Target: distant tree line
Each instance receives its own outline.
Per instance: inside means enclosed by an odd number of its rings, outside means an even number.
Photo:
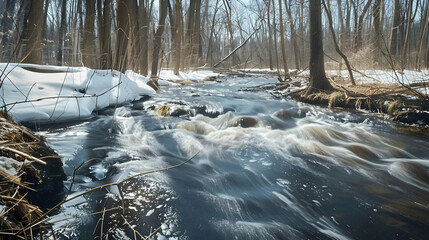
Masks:
[[[87,67],[103,69],[132,70],[146,76],[150,71],[155,78],[161,67],[173,69],[176,74],[182,70],[218,64],[226,68],[243,68],[264,67],[272,69],[305,69],[309,66],[310,54],[310,16],[309,0],[133,0],[0,0],[0,58],[2,62],[19,62]],[[321,19],[325,58],[330,68],[341,66],[347,55],[351,67],[374,68],[420,69],[429,67],[429,54],[428,25],[429,13],[427,0],[324,0]],[[227,60],[220,62],[227,55],[233,52]]]

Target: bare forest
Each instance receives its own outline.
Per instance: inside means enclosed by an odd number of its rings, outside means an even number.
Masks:
[[[429,0],[0,0],[0,239],[191,239],[429,239]]]
[[[100,69],[131,69],[146,76],[149,71],[155,77],[160,68],[170,68],[176,71],[201,67],[287,69],[301,70],[309,67],[309,38],[310,34],[308,1],[302,0],[253,0],[238,0],[234,1],[222,0],[175,1],[133,0],[115,1],[111,0],[31,1],[1,0],[0,4],[1,16],[1,62],[18,62],[70,66],[84,66]],[[328,69],[345,68],[344,61],[338,51],[347,57],[352,69],[420,69],[428,67],[428,2],[420,0],[409,1],[359,0],[334,1],[327,0],[323,2],[322,25],[322,36],[324,43],[325,64]]]

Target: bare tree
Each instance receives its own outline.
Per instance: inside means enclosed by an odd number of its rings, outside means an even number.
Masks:
[[[292,18],[291,3],[293,1],[289,0],[289,4],[287,4],[287,0],[285,0],[285,5],[286,11],[288,15],[290,25],[291,35],[291,39],[293,46],[295,59],[295,63],[296,69],[300,69],[300,61],[301,61],[299,53],[299,49],[297,41],[297,36],[295,28],[295,21],[293,17]]]
[[[124,73],[128,67],[128,57],[129,57],[127,53],[128,49],[128,40],[130,32],[130,25],[129,12],[131,8],[131,0],[117,0],[117,12],[116,16],[117,20],[117,34],[116,51],[115,68]]]
[[[331,33],[335,48],[337,52],[343,59],[344,60],[347,67],[351,83],[353,84],[351,85],[356,85],[353,74],[352,69],[347,57],[341,50],[338,44],[333,26],[333,22],[331,13],[329,8],[325,2],[325,0],[322,0],[323,5],[325,9],[328,18],[329,24],[329,28]]]
[[[7,0],[5,8],[3,12],[0,13],[4,16],[3,17],[1,21],[1,26],[2,26],[1,30],[3,34],[2,38],[2,42],[3,50],[2,48],[3,56],[3,57],[7,59],[8,61],[11,56],[12,52],[10,51],[14,48],[10,45],[13,43],[12,38],[13,16],[14,16],[15,8],[15,0]]]
[[[153,46],[152,65],[151,78],[157,83],[156,79],[158,74],[159,59],[161,48],[162,40],[162,36],[164,32],[165,26],[165,21],[167,14],[167,1],[169,0],[160,0],[159,5],[159,15],[158,24],[153,40]]]
[[[219,9],[219,1],[221,0],[216,0],[216,2],[213,15],[212,18],[210,30],[209,35],[208,45],[207,49],[206,58],[206,62],[210,64],[208,65],[212,65],[213,61],[212,47],[213,43],[213,39],[215,31],[216,21],[216,16]]]
[[[418,71],[421,71],[421,56],[424,42],[426,31],[428,25],[429,19],[429,7],[428,9],[429,3],[426,3],[425,8],[425,13],[423,19],[420,21],[423,22],[423,25],[421,29],[419,40],[419,46],[417,54],[417,63],[416,63]]]
[[[61,7],[61,24],[59,34],[58,46],[57,57],[57,63],[58,65],[62,65],[63,63],[63,57],[64,39],[65,35],[67,26],[66,27],[67,21],[67,15],[66,10],[67,6],[67,2],[66,0],[62,0]]]
[[[181,45],[183,24],[182,13],[181,1],[179,0],[175,0],[174,11],[173,10],[169,1],[167,2],[168,4],[169,15],[170,21],[172,48],[172,63],[174,67],[173,71],[175,75],[179,74],[180,67],[181,51]]]
[[[266,2],[267,10],[267,17],[268,35],[268,44],[269,62],[269,66],[270,70],[273,70],[273,63],[272,48],[273,44],[272,33],[271,21],[270,17],[271,5],[271,0],[267,0]]]
[[[322,26],[321,5],[321,0],[309,0],[309,8],[310,12],[309,16],[310,24],[310,83],[305,95],[308,95],[314,92],[320,92],[318,91],[328,92],[333,90],[333,88],[326,76],[324,65],[323,40]]]
[[[42,64],[41,38],[43,18],[43,14],[39,14],[43,11],[43,0],[32,0],[31,3],[28,18],[24,25],[24,29],[23,38],[27,40],[26,47],[25,56],[24,62],[29,63],[38,64]]]
[[[395,56],[399,54],[399,30],[401,23],[401,5],[400,0],[395,0],[394,4],[393,23],[391,34],[390,49],[390,53]]]
[[[355,31],[355,50],[357,51],[361,49],[363,44],[363,40],[362,36],[364,19],[366,14],[370,7],[372,2],[372,0],[367,0],[367,1],[360,15],[357,23],[357,27]]]
[[[280,33],[281,45],[282,61],[283,65],[284,73],[285,78],[289,78],[289,72],[287,64],[286,48],[285,43],[284,33],[283,20],[282,1],[280,0],[278,0],[279,6],[280,27]]]
[[[413,15],[413,5],[414,1],[413,0],[409,0],[408,8],[407,21],[407,26],[405,38],[401,54],[401,69],[404,70],[407,65],[408,59],[407,61],[408,50],[410,39],[412,24],[417,13],[418,3],[417,1],[416,8]]]
[[[151,14],[151,9],[153,5],[154,0],[148,1],[150,0],[139,0],[139,21],[142,21],[138,24],[140,25],[139,37],[140,41],[139,45],[141,46],[140,57],[140,73],[145,76],[149,75],[148,74],[149,66],[149,34]]]
[[[373,39],[374,51],[374,55],[373,55],[375,64],[376,63],[381,64],[381,59],[382,61],[381,54],[381,44],[382,28],[380,15],[381,11],[381,4],[382,0],[375,0],[373,8],[373,12],[374,34]]]
[[[83,65],[92,68],[95,66],[94,61],[95,40],[95,36],[94,32],[95,28],[94,23],[95,25],[95,1],[91,1],[87,0],[86,2],[85,0],[85,20],[83,33],[82,58]]]
[[[100,69],[110,69],[112,66],[112,60],[111,39],[111,24],[112,19],[111,14],[111,10],[112,0],[97,0],[98,33],[99,47],[99,65]]]

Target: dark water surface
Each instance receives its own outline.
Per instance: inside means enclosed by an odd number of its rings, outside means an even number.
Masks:
[[[141,239],[139,234],[145,237],[158,228],[153,239],[429,239],[429,135],[417,134],[372,114],[354,113],[316,107],[285,99],[280,99],[267,92],[243,92],[239,88],[276,81],[258,76],[243,78],[224,78],[221,83],[210,83],[164,87],[163,92],[150,99],[114,109],[107,109],[85,122],[54,125],[41,130],[52,147],[63,156],[69,185],[75,168],[87,160],[75,173],[71,196],[100,185],[115,182],[140,172],[168,167],[184,161],[197,154],[190,162],[178,168],[133,179],[122,186],[120,192],[117,187],[111,187],[85,195],[67,203],[51,218],[58,239],[93,239],[100,236],[110,239]],[[167,103],[177,114],[178,108],[191,112],[191,116],[159,117],[152,110]],[[76,217],[113,208],[105,213],[77,218]],[[66,221],[54,222],[69,217],[75,217]],[[116,208],[124,206],[124,210]]]

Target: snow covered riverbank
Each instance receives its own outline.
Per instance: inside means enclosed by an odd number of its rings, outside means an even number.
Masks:
[[[95,110],[122,104],[140,99],[143,95],[150,96],[157,93],[146,84],[150,79],[132,72],[125,74],[113,70],[95,70],[84,67],[63,67],[43,65],[23,64],[12,64],[0,63],[1,86],[0,91],[0,106],[5,107],[16,122],[34,122],[41,123],[66,121],[89,118]],[[178,76],[173,75],[166,71],[161,71],[162,80],[176,81],[181,79],[202,80],[208,76],[217,75],[210,71],[198,72],[186,74],[182,73]]]

